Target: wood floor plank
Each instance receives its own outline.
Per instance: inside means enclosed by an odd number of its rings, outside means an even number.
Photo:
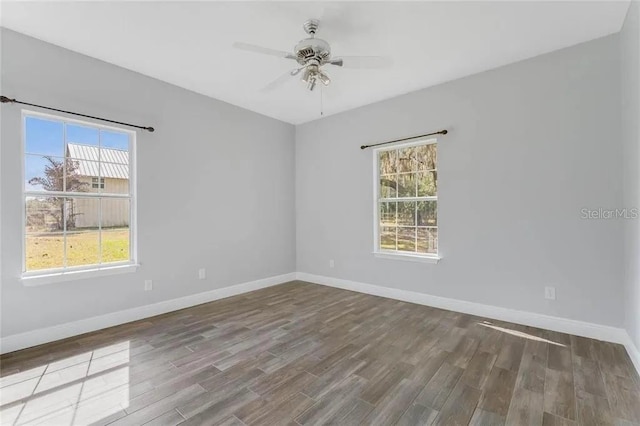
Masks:
[[[260,396],[244,387],[243,389],[229,395],[226,398],[219,400],[214,404],[209,406],[205,409],[197,412],[197,414],[190,416],[184,414],[178,409],[181,415],[188,419],[181,424],[185,426],[194,425],[213,425],[227,418],[242,406],[258,398]]]
[[[477,426],[501,426],[505,424],[505,417],[495,413],[488,411],[483,410],[477,407],[469,423],[470,425]]]
[[[577,423],[571,420],[551,414],[547,412],[544,412],[543,417],[543,421],[542,426],[575,426]]]
[[[412,406],[407,409],[398,422],[396,426],[415,426],[428,425],[432,423],[440,412],[431,408],[426,407],[419,404],[412,404]]]
[[[559,371],[548,368],[545,381],[544,404],[544,411],[571,420],[576,420],[576,402],[573,376],[571,372]]]
[[[521,362],[525,344],[524,340],[515,336],[510,335],[502,340],[502,346],[495,362],[495,366],[505,369],[517,372]]]
[[[516,387],[510,405],[506,420],[506,424],[510,425],[529,426],[539,426],[542,424],[544,408],[544,394],[523,388]]]
[[[606,397],[606,391],[603,379],[597,362],[590,359],[577,356],[573,356],[573,365],[575,385],[576,391],[587,393],[597,396]]]
[[[366,384],[366,380],[356,375],[351,375],[342,382],[334,391],[327,395],[310,408],[295,419],[300,425],[311,424],[321,424],[326,423],[340,411],[344,405],[350,405],[352,398],[358,396]]]
[[[439,410],[440,410],[453,390],[464,370],[452,365],[445,361],[430,381],[416,398],[416,403]]]
[[[494,367],[491,372],[486,384],[481,398],[478,407],[485,412],[489,413],[493,413],[505,420],[510,405],[516,381],[517,375],[512,371],[504,369],[498,367]]]
[[[291,282],[0,356],[0,423],[4,424],[185,425],[216,425],[231,426],[325,424],[340,425],[525,425],[605,425],[640,426],[640,380],[623,346],[615,344],[414,304],[300,282]]]
[[[607,398],[589,394],[589,393],[577,391],[577,414],[578,424],[585,426],[593,426],[615,424],[614,419],[612,416]]]
[[[167,397],[153,403],[140,410],[133,413],[112,423],[113,426],[128,425],[140,425],[152,420],[169,411],[172,411],[182,403],[189,401],[198,396],[207,392],[199,384],[194,384],[175,393]]]
[[[461,378],[462,382],[477,389],[483,389],[485,383],[488,378],[497,357],[496,355],[486,352],[476,351],[476,352],[471,359]]]
[[[395,424],[409,407],[422,388],[414,382],[408,379],[404,379],[398,383],[387,393],[383,399],[376,404],[374,409],[369,414],[363,423],[370,425],[382,425]]]
[[[436,425],[463,425],[469,423],[474,413],[481,395],[481,391],[463,383],[459,382],[454,389],[440,411],[440,412],[433,424]]]
[[[620,419],[632,422],[640,423],[640,393],[635,383],[632,379],[618,376],[610,373],[603,373],[607,394],[607,396],[610,408],[613,416]]]

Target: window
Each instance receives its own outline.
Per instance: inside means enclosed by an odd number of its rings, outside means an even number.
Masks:
[[[36,113],[24,112],[23,117],[24,165],[24,230],[23,271],[25,277],[98,269],[113,266],[134,264],[134,243],[135,208],[134,159],[135,133],[124,130]]]
[[[104,178],[93,177],[92,180],[92,188],[97,189],[104,189],[105,185],[104,187],[105,183]]]
[[[437,140],[431,139],[389,148],[380,148],[375,151],[375,222],[375,253],[400,254],[438,259],[437,194]]]

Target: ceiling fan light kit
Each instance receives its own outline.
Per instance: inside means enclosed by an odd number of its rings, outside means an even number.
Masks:
[[[313,91],[318,82],[327,87],[331,82],[329,75],[321,68],[326,64],[342,67],[365,68],[385,68],[392,62],[387,58],[374,56],[356,56],[332,58],[330,45],[327,41],[314,37],[320,26],[319,19],[309,19],[303,25],[304,31],[310,36],[296,44],[292,53],[239,42],[234,43],[234,47],[244,50],[283,58],[296,60],[301,67],[292,70],[266,87],[268,89],[272,89],[285,82],[289,76],[295,76],[302,72],[301,81],[306,83],[308,90]]]

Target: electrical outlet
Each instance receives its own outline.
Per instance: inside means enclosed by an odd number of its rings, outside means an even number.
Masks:
[[[551,300],[555,300],[556,298],[556,291],[555,287],[553,287],[547,286],[549,287],[545,287],[545,291],[544,296],[545,294],[545,299]]]
[[[153,284],[152,280],[145,280],[144,283],[144,290],[147,291],[151,291],[153,288]]]
[[[205,268],[200,268],[198,272],[198,277],[201,281],[202,280],[206,278],[206,272]]]
[[[334,260],[332,259],[330,260],[329,261],[329,266],[330,268],[334,268],[335,264]]]

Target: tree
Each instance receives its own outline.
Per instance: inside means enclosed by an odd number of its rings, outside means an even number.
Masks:
[[[59,161],[50,156],[43,156],[48,162],[44,169],[44,176],[34,177],[29,180],[29,184],[41,186],[45,191],[65,192],[65,168],[66,170],[66,192],[85,192],[88,187],[88,183],[81,181],[78,172],[78,162],[68,158],[63,161]],[[52,197],[50,202],[52,209],[52,214],[56,219],[56,225],[59,230],[64,229],[65,211],[64,213],[65,197]],[[75,215],[72,210],[66,217],[66,225],[68,229],[75,227]]]

